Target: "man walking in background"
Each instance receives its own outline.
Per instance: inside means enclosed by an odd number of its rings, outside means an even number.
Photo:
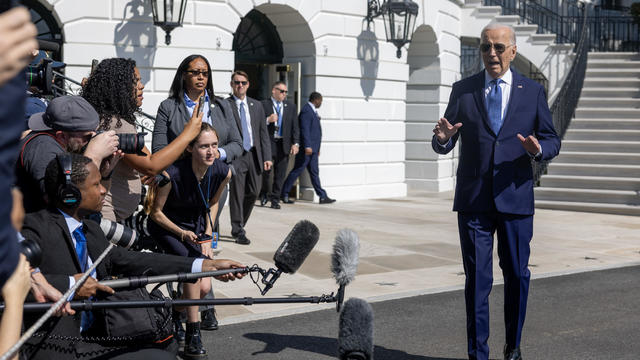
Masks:
[[[320,150],[322,135],[320,120],[317,110],[322,104],[322,95],[317,92],[312,92],[309,97],[309,101],[302,109],[299,116],[300,126],[300,134],[302,142],[302,146],[304,150],[299,152],[296,156],[295,164],[293,170],[289,173],[282,190],[283,203],[294,203],[289,198],[289,193],[294,184],[295,180],[301,175],[305,168],[309,171],[310,178],[315,191],[319,198],[319,204],[329,204],[335,202],[335,199],[329,198],[326,192],[321,186],[319,174],[318,158],[320,154]]]

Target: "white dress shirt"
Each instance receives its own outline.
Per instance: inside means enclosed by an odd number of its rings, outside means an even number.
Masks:
[[[244,103],[245,114],[246,116],[247,126],[249,134],[250,144],[252,148],[254,144],[252,133],[251,120],[251,118],[249,108],[249,106],[246,100],[247,98],[242,99],[242,100],[237,97],[233,95],[236,105],[238,109],[238,114],[240,114],[240,104]]]

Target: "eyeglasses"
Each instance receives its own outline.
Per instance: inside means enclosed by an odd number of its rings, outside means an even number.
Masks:
[[[277,88],[274,89],[277,90],[282,94],[287,94],[288,92],[288,91],[283,89]]]
[[[248,83],[248,81],[233,81],[234,85],[237,85],[235,86],[239,85],[246,86]]]
[[[202,75],[204,77],[208,77],[208,71],[204,70],[187,70],[184,72],[192,76],[197,77],[198,75]]]
[[[513,46],[513,44],[507,45],[500,43],[488,44],[490,43],[484,43],[480,45],[480,48],[481,52],[485,53],[489,52],[492,47],[495,49],[496,53],[502,53],[509,47]]]

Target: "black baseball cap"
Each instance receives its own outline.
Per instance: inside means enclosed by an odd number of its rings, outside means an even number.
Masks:
[[[44,112],[33,114],[29,119],[28,125],[31,130],[36,131],[58,130],[63,131],[96,131],[99,124],[99,115],[91,105],[83,98],[79,96],[63,96],[52,99]]]

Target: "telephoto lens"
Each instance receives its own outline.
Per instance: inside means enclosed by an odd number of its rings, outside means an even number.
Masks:
[[[136,154],[142,156],[146,155],[142,150],[145,145],[144,137],[148,134],[145,132],[141,133],[131,134],[123,133],[117,134],[119,140],[119,144],[118,148],[127,154]]]
[[[135,244],[138,240],[138,233],[130,228],[118,223],[102,218],[100,222],[100,226],[107,239],[112,243],[121,247],[128,249]]]
[[[20,242],[20,252],[25,255],[26,258],[32,268],[36,268],[40,266],[42,259],[42,253],[41,249],[38,244],[38,243],[33,240],[29,239],[25,239]]]

